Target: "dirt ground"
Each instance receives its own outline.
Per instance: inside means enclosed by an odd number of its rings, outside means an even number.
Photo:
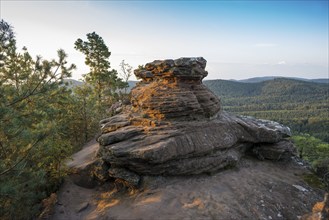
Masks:
[[[205,220],[210,219],[235,220],[252,219],[287,219],[291,220],[298,219],[304,214],[310,212],[314,203],[323,200],[324,190],[309,185],[303,180],[305,175],[311,173],[304,167],[294,162],[280,162],[262,161],[252,158],[243,158],[236,168],[226,170],[210,175],[203,175],[183,177],[143,177],[140,190],[131,191],[118,191],[116,186],[112,181],[92,188],[81,187],[73,183],[72,178],[67,179],[57,194],[58,200],[54,208],[54,213],[49,219],[53,220],[108,219],[143,219],[147,220],[160,219],[166,220],[177,219],[200,219]],[[73,156],[73,161],[68,164],[72,167],[80,167],[88,164],[93,159],[99,144],[92,141],[87,147]]]

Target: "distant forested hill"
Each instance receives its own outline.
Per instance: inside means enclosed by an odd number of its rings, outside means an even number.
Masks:
[[[329,78],[310,79],[309,79],[294,77],[285,77],[271,76],[267,76],[265,77],[255,77],[242,80],[237,80],[238,82],[253,83],[261,82],[269,80],[273,80],[278,78],[293,79],[303,81],[309,82],[322,83],[329,83]]]
[[[204,84],[210,88],[213,92],[221,98],[222,108],[227,111],[233,112],[239,114],[248,115],[260,118],[278,121],[287,125],[292,128],[293,133],[308,133],[329,143],[329,137],[328,133],[329,129],[329,83],[318,83],[293,79],[283,78],[275,78],[275,79],[253,83],[246,83],[237,81],[217,80],[212,80],[204,81]]]

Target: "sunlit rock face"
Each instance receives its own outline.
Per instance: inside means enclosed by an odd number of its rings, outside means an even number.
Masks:
[[[101,121],[101,134],[98,140],[100,144],[99,156],[110,168],[108,172],[110,176],[125,180],[133,185],[138,185],[139,177],[145,175],[189,175],[205,173],[212,173],[224,168],[235,166],[247,152],[262,160],[266,159],[273,160],[289,159],[295,152],[295,146],[286,138],[290,136],[289,128],[275,122],[234,115],[221,111],[219,99],[202,84],[202,79],[208,74],[205,70],[206,60],[202,58],[181,58],[176,60],[155,61],[147,64],[142,68],[135,70],[135,75],[143,80],[132,90],[131,106],[124,107],[124,112]]]
[[[159,60],[146,64],[144,68],[141,68],[134,71],[136,77],[143,80],[131,92],[132,96],[131,100],[134,112],[138,112],[153,119],[197,120],[209,118],[215,115],[220,109],[220,101],[206,86],[202,84],[202,79],[209,74],[205,70],[206,64],[206,60],[200,56],[196,58],[182,58],[174,60]]]

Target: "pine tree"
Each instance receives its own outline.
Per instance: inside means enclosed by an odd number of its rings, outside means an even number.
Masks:
[[[53,187],[57,186],[63,175],[63,162],[71,153],[72,148],[68,134],[67,119],[68,110],[67,106],[70,102],[71,93],[63,84],[63,79],[70,76],[71,72],[75,67],[74,65],[67,67],[67,56],[63,50],[58,50],[58,59],[49,61],[38,57],[34,60],[25,47],[21,53],[17,50],[15,37],[11,26],[1,19],[0,27],[0,123],[0,219],[32,219],[39,210],[39,203]]]
[[[75,121],[78,126],[75,130],[79,132],[77,132],[78,137],[83,137],[82,140],[83,141],[81,144],[85,143],[95,136],[95,135],[98,131],[99,120],[95,117],[95,107],[96,103],[94,98],[92,95],[92,87],[86,84],[84,84],[81,86],[75,87],[73,91],[74,91],[74,98],[77,103],[75,106],[77,107],[76,112],[78,112],[79,113],[72,117],[72,121]]]
[[[111,106],[118,97],[117,91],[125,86],[124,82],[119,78],[117,71],[111,68],[109,60],[111,53],[105,43],[102,37],[94,32],[87,34],[87,41],[84,41],[80,38],[76,40],[75,45],[75,49],[81,52],[85,55],[85,63],[90,67],[90,72],[84,75],[86,82],[90,84],[93,88],[97,101],[98,110],[102,114],[107,107]]]

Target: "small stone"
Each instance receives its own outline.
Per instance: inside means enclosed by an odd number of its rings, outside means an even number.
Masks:
[[[299,190],[303,192],[307,192],[309,191],[305,188],[299,185],[294,185],[292,186]]]

